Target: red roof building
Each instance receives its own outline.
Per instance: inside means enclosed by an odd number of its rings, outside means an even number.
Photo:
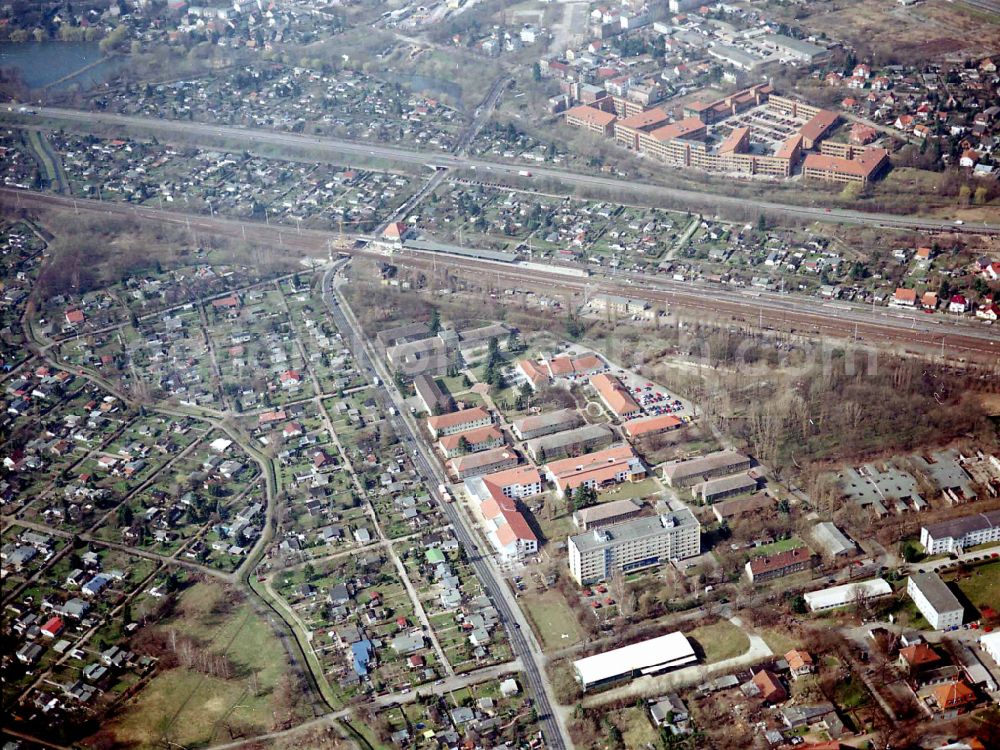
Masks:
[[[56,616],[49,619],[40,629],[41,634],[49,638],[54,638],[64,631],[64,622],[60,617]]]

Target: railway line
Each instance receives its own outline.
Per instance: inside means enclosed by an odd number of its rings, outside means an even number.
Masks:
[[[29,115],[14,114],[18,124],[31,127],[33,120],[70,123],[79,128],[100,131],[110,125],[124,133],[129,130],[154,135],[169,142],[181,139],[186,143],[199,142],[216,147],[222,142],[234,141],[246,148],[264,145],[282,147],[287,153],[298,152],[299,156],[286,158],[313,161],[325,155],[353,156],[403,164],[475,171],[489,185],[491,177],[522,178],[528,173],[530,184],[544,177],[570,188],[565,194],[571,196],[576,188],[588,187],[611,191],[617,196],[630,196],[652,206],[699,204],[741,211],[751,210],[809,221],[862,225],[896,229],[961,232],[1000,235],[1000,224],[956,223],[945,220],[792,204],[642,183],[627,179],[577,173],[554,168],[511,164],[433,150],[417,150],[373,143],[363,143],[339,139],[192,121],[164,120],[112,113],[45,107],[38,107]]]
[[[523,287],[545,290],[582,302],[589,294],[606,293],[646,300],[655,305],[676,307],[719,316],[763,328],[774,328],[806,335],[863,341],[867,346],[887,346],[916,352],[941,352],[954,358],[974,358],[994,362],[1000,357],[1000,332],[985,326],[917,314],[908,315],[883,308],[868,311],[856,305],[845,309],[790,295],[751,293],[633,274],[581,277],[567,276],[560,268],[548,269],[447,254],[447,267],[482,279],[484,285]],[[0,196],[7,205],[40,208],[56,207],[96,215],[109,215],[168,224],[194,233],[267,243],[286,249],[320,257],[331,255],[336,240],[350,241],[353,247],[341,248],[355,256],[386,259],[387,255],[366,248],[372,236],[276,226],[219,217],[184,214],[166,210],[66,197],[0,187]],[[395,264],[430,270],[440,263],[440,255],[423,251],[406,250],[391,257]]]

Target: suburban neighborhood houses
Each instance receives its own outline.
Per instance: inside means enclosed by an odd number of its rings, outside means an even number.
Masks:
[[[0,677],[4,750],[1000,750],[1000,2],[996,0],[559,0],[336,0],[16,0],[0,5]]]

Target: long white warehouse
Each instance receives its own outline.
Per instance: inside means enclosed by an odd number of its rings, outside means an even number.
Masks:
[[[697,657],[688,639],[681,632],[675,632],[575,661],[574,668],[577,678],[585,691],[594,687],[643,674],[653,674],[695,662]]]
[[[860,589],[868,599],[875,599],[890,595],[892,591],[891,584],[880,578],[865,580],[836,586],[804,594],[805,601],[810,611],[814,612],[848,605],[854,602],[858,596],[856,592]]]

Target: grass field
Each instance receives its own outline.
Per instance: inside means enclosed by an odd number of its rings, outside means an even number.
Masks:
[[[552,650],[576,644],[582,639],[582,634],[575,614],[557,591],[550,590],[541,594],[526,594],[521,596],[520,601],[521,606],[533,624],[544,649]],[[565,633],[569,638],[562,638]]]
[[[598,498],[599,502],[607,502],[619,500],[648,497],[657,494],[663,490],[657,479],[650,477],[638,482],[629,483],[627,482],[619,485],[605,492],[599,493]]]
[[[155,627],[165,633],[175,630],[204,644],[209,652],[226,654],[237,673],[228,679],[207,675],[191,669],[176,667],[157,674],[152,681],[125,710],[112,727],[119,741],[139,747],[162,747],[165,741],[188,746],[230,739],[226,724],[262,731],[272,728],[275,686],[288,671],[287,657],[282,646],[265,621],[256,616],[247,602],[241,602],[228,611],[223,607],[224,591],[216,584],[198,583],[182,594],[176,616]]]
[[[990,605],[996,608],[1000,603],[1000,560],[975,567],[967,578],[956,579],[952,576],[946,577],[947,582],[954,580],[958,587],[974,606],[980,609],[985,605]]]
[[[614,723],[618,726],[622,733],[622,739],[626,748],[643,748],[650,744],[655,745],[658,741],[658,734],[647,717],[645,709],[634,706],[616,712],[613,718]]]
[[[713,663],[737,656],[746,652],[750,647],[749,639],[741,629],[726,620],[720,620],[714,623],[696,628],[686,633],[687,637],[697,642],[704,654],[704,660],[708,663]]]
[[[793,649],[798,648],[801,644],[795,639],[783,631],[769,629],[758,631],[768,646],[774,653],[782,655]]]

